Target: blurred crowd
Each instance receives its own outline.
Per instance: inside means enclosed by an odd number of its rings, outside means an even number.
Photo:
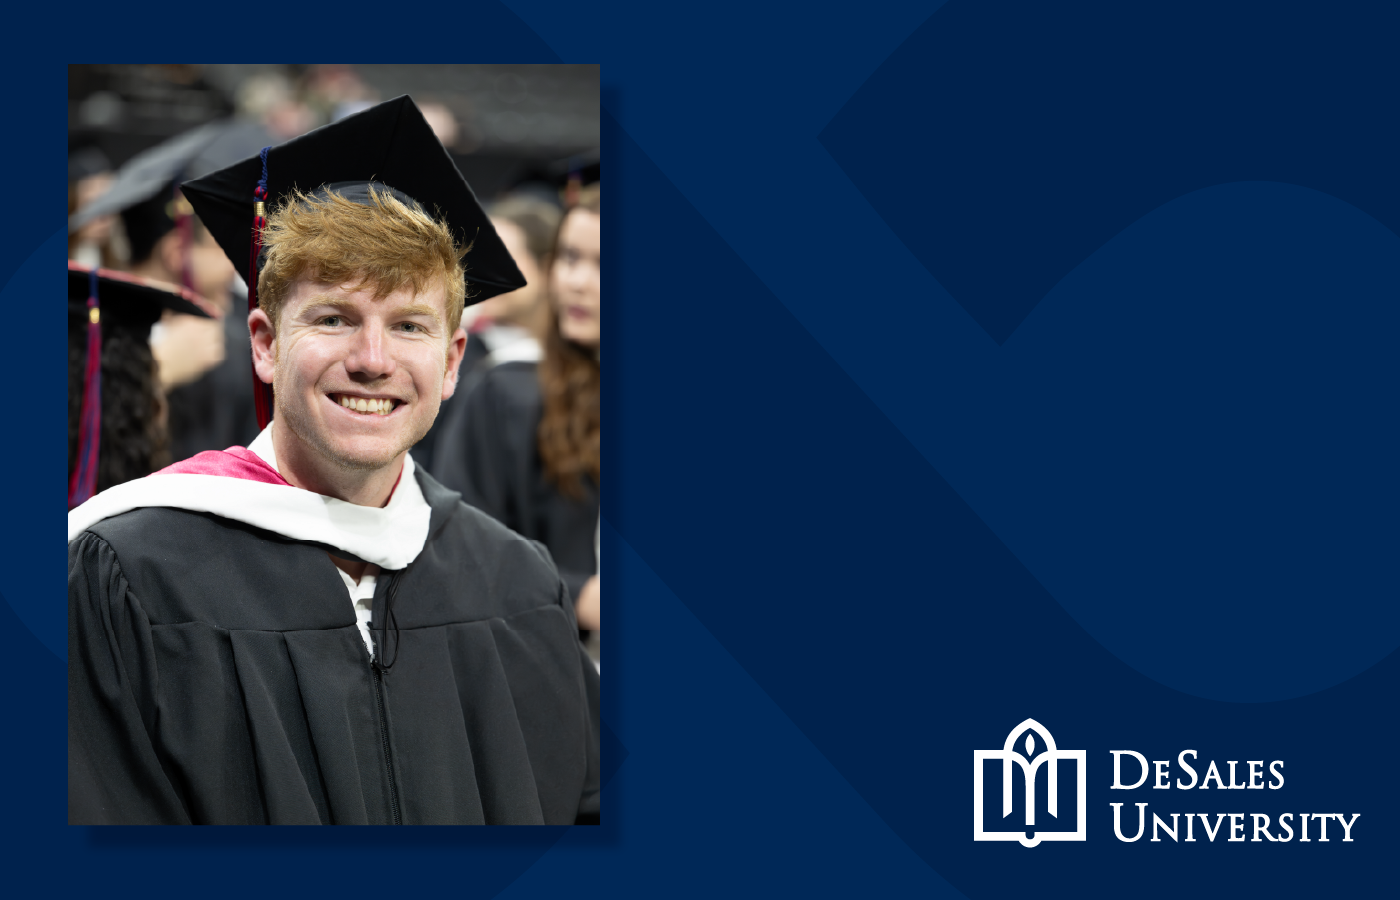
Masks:
[[[600,201],[597,116],[597,66],[317,66],[70,66],[69,265],[120,272],[197,296],[211,317],[163,310],[131,329],[107,326],[101,334],[101,437],[95,490],[140,477],[206,450],[248,445],[258,434],[247,320],[247,286],[179,191],[181,184],[401,93],[410,93],[476,193],[529,285],[466,309],[468,345],[456,393],[442,408],[431,432],[411,451],[416,463],[467,501],[548,548],[576,602],[582,638],[598,661],[599,605]],[[89,336],[86,315],[70,289],[69,472],[78,465],[80,411]]]

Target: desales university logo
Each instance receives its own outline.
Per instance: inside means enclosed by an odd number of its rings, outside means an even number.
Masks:
[[[1087,803],[1086,750],[1060,750],[1050,732],[1036,720],[1028,718],[1010,730],[1000,750],[974,750],[973,804],[975,841],[1015,841],[1032,848],[1044,841],[1087,841]],[[1354,842],[1352,831],[1360,814],[1281,812],[1275,822],[1269,813],[1216,813],[1213,824],[1209,813],[1168,813],[1170,824],[1153,811],[1150,842],[1162,842],[1163,834],[1172,841],[1196,842],[1196,820],[1205,839],[1213,844],[1227,822],[1223,842],[1263,842],[1288,843],[1329,842],[1338,833],[1335,827],[1328,836],[1328,823],[1333,820],[1342,829],[1342,842]],[[1216,790],[1278,790],[1284,786],[1284,760],[1271,760],[1266,776],[1263,760],[1246,760],[1247,771],[1237,773],[1238,760],[1227,760],[1228,784],[1215,760],[1211,760],[1202,777],[1197,751],[1188,748],[1177,755],[1176,766],[1189,781],[1175,775],[1171,760],[1149,760],[1134,750],[1110,750],[1113,762],[1113,790],[1136,790],[1153,776],[1153,789],[1172,789],[1174,776],[1176,790],[1211,789],[1212,780]],[[1061,761],[1073,762],[1074,827],[1046,830],[1037,822],[1038,784],[1045,783],[1044,811],[1061,826],[1069,826],[1068,808],[1062,802]],[[984,800],[987,790],[989,763],[1000,761],[1001,813],[989,831]],[[1137,802],[1137,828],[1134,836],[1125,836],[1122,827],[1122,802],[1112,802],[1114,837],[1127,844],[1140,840],[1148,830],[1146,819],[1148,802]],[[1139,768],[1137,782],[1123,784],[1123,759],[1130,756]],[[1012,818],[1018,795],[1023,797],[1021,822]]]
[[[1086,754],[1084,750],[1060,751],[1049,731],[1033,719],[1026,719],[1009,732],[1001,750],[974,750],[974,841],[1019,841],[1023,846],[1034,847],[1042,841],[1086,841]],[[1017,766],[1024,776],[1024,829],[1019,831],[984,831],[984,771],[988,760],[1002,760],[1002,819],[1011,816],[1014,807],[1013,778]],[[1045,831],[1036,829],[1036,781],[1042,767],[1046,770],[1047,790],[1046,810],[1050,816],[1059,818],[1059,763],[1061,759],[1076,760],[1076,831]],[[1026,755],[1022,755],[1014,746],[1017,737],[1024,732],[1026,736],[1024,744]],[[1035,735],[1040,735],[1045,750],[1035,755]]]

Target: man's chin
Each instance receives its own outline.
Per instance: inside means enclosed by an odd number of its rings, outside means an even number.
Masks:
[[[330,441],[320,449],[329,462],[343,469],[359,471],[372,471],[384,468],[394,463],[408,447],[395,445],[385,445],[379,442],[360,442]]]
[[[341,434],[328,433],[322,428],[299,429],[294,422],[289,421],[290,429],[300,435],[303,444],[310,449],[327,465],[347,471],[370,472],[384,468],[394,463],[411,445],[395,436],[348,436]]]
[[[325,464],[345,471],[370,472],[392,465],[421,438],[411,421],[396,423],[398,427],[372,433],[338,430],[325,421],[278,408],[278,416],[283,419],[283,426],[298,437],[301,443]]]

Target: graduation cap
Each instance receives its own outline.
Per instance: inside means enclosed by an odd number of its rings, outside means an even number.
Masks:
[[[258,123],[235,119],[226,119],[209,123],[178,135],[135,156],[118,170],[111,186],[103,195],[69,216],[69,234],[75,232],[93,219],[103,216],[121,214],[135,261],[146,259],[162,236],[178,226],[183,227],[190,211],[174,193],[184,179],[197,177],[219,169],[258,151],[270,138],[265,128]]]
[[[593,148],[561,159],[533,165],[514,181],[511,190],[522,193],[535,193],[537,189],[548,191],[543,196],[555,202],[561,199],[566,210],[577,204],[581,187],[600,182],[600,148]]]
[[[74,232],[95,218],[119,213],[157,197],[167,195],[172,182],[207,174],[259,150],[269,139],[267,130],[257,123],[233,119],[212,122],[182,133],[133,157],[117,171],[111,187],[103,195],[69,217],[69,233]]]
[[[266,209],[284,204],[296,189],[313,195],[324,190],[334,191],[350,201],[369,205],[369,190],[389,192],[406,205],[418,207],[445,222],[460,245],[472,247],[466,274],[468,304],[522,288],[526,283],[473,192],[411,98],[403,95],[315,130],[184,185],[184,194],[249,286],[249,311],[257,307],[256,279],[261,265],[261,230],[266,224]],[[272,414],[271,388],[255,376],[259,424],[265,427]]]
[[[205,299],[186,289],[107,269],[91,268],[70,260],[68,278],[68,305],[70,324],[87,320],[87,348],[79,429],[77,463],[70,478],[68,500],[70,509],[91,498],[96,486],[101,427],[101,351],[103,326],[131,329],[145,337],[165,310],[209,318],[220,318],[218,310]]]
[[[583,185],[594,184],[600,182],[600,149],[596,149],[555,162],[551,169],[551,174],[557,179],[563,176],[566,208],[571,208],[578,203],[580,190]]]

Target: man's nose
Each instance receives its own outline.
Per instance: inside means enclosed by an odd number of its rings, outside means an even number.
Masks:
[[[353,335],[351,348],[345,363],[347,372],[354,376],[359,376],[367,380],[373,380],[392,375],[395,367],[395,363],[389,349],[383,327],[379,323],[367,322]]]

